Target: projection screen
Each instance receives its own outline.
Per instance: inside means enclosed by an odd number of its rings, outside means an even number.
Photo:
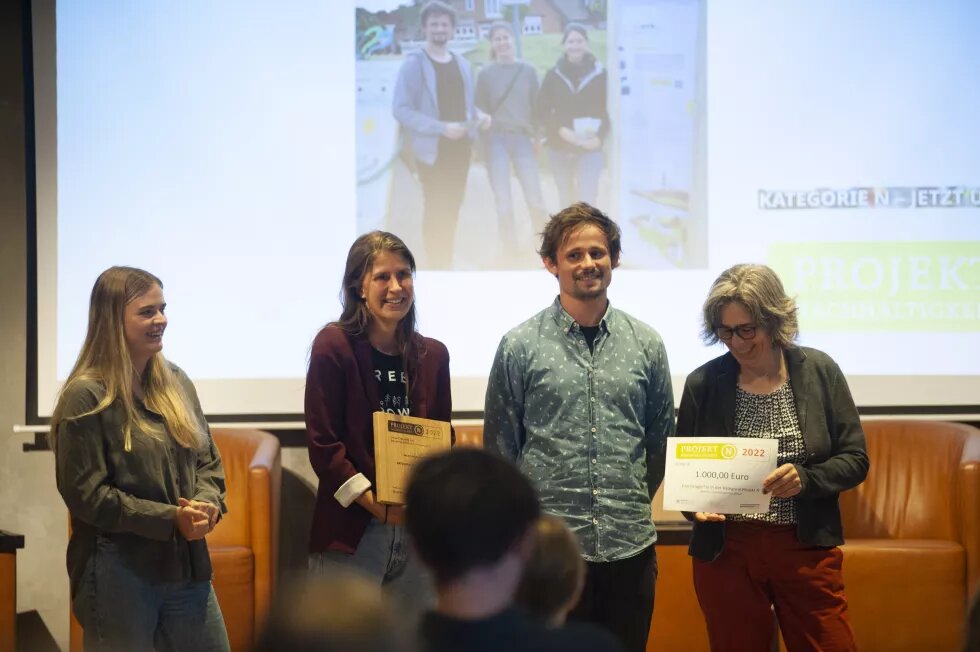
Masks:
[[[451,354],[454,410],[478,417],[492,357],[502,334],[550,304],[559,289],[536,256],[535,223],[517,175],[510,175],[515,240],[507,240],[487,172],[488,156],[477,133],[455,236],[443,245],[450,261],[439,266],[420,224],[419,179],[404,155],[404,137],[392,110],[398,75],[407,57],[422,46],[417,4],[407,0],[142,2],[34,0],[33,8],[37,230],[37,350],[32,353],[38,419],[48,416],[85,336],[88,295],[99,272],[118,263],[145,268],[163,279],[169,317],[164,354],[192,375],[208,415],[236,418],[300,418],[309,345],[319,328],[340,314],[339,292],[346,251],[357,234],[379,227],[399,234],[419,258],[415,286],[420,332],[445,342]],[[979,5],[969,0],[918,2],[637,0],[521,3],[457,0],[458,21],[450,49],[470,63],[475,77],[490,63],[487,31],[495,20],[516,26],[521,55],[542,79],[561,54],[562,26],[571,20],[585,25],[589,49],[607,75],[608,132],[602,144],[596,203],[621,224],[624,253],[609,291],[611,303],[656,327],[666,343],[676,395],[689,371],[725,350],[699,340],[699,310],[713,278],[735,262],[763,262],[775,268],[800,305],[800,343],[827,351],[845,371],[858,406],[885,411],[980,413],[980,75]],[[560,210],[554,164],[540,146],[533,156],[546,211]]]

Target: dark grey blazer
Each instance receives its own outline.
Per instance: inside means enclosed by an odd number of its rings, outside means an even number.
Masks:
[[[843,543],[843,531],[838,503],[838,493],[860,484],[867,475],[869,465],[864,436],[857,410],[842,372],[835,362],[823,352],[808,347],[793,347],[784,351],[799,422],[808,453],[807,461],[797,467],[803,486],[797,497],[798,513],[797,534],[802,543],[819,546],[835,546]],[[694,370],[687,378],[680,404],[676,431],[678,436],[727,437],[734,436],[735,396],[739,365],[730,352]],[[688,554],[706,561],[714,560],[722,551],[725,535],[725,522],[695,523]]]

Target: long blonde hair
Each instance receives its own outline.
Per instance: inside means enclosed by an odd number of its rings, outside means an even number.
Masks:
[[[156,285],[162,289],[163,285],[159,278],[143,270],[129,267],[111,267],[102,273],[96,281],[91,294],[87,334],[79,356],[62,389],[51,420],[50,441],[52,449],[56,448],[60,425],[65,421],[72,421],[101,412],[117,400],[121,401],[126,417],[124,428],[125,450],[132,451],[132,426],[149,436],[163,438],[169,433],[180,446],[195,449],[202,441],[202,426],[190,410],[188,397],[171,367],[159,352],[150,357],[140,378],[146,407],[162,416],[166,428],[163,432],[137,409],[132,386],[134,367],[125,335],[124,319],[126,306]],[[65,414],[67,397],[77,384],[93,381],[102,385],[106,392],[96,407],[80,414]]]

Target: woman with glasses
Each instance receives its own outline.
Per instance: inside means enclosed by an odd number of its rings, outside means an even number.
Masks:
[[[688,376],[679,409],[677,428],[678,436],[720,437],[725,436],[774,438],[778,440],[777,469],[764,479],[762,490],[772,496],[766,513],[746,514],[685,513],[693,523],[691,547],[695,587],[713,650],[769,650],[775,634],[772,612],[774,608],[788,650],[855,650],[853,634],[847,618],[839,547],[844,541],[838,501],[839,493],[862,483],[870,466],[858,413],[841,370],[826,353],[792,344],[798,335],[797,308],[773,270],[766,266],[741,264],[724,271],[713,283],[703,309],[703,339],[710,344],[722,341],[729,351],[699,368]]]

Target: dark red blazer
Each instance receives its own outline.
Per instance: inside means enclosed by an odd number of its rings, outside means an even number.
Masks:
[[[330,549],[350,553],[354,552],[371,518],[371,514],[355,502],[345,509],[334,497],[335,492],[352,476],[362,472],[374,486],[375,473],[373,434],[373,413],[379,409],[378,382],[374,376],[371,345],[366,337],[350,335],[332,324],[320,330],[313,343],[305,391],[305,415],[310,461],[319,481],[310,539],[310,552],[318,552]],[[412,416],[449,421],[452,413],[448,351],[444,344],[434,339],[419,336],[422,346],[419,369],[410,380],[410,403]]]

